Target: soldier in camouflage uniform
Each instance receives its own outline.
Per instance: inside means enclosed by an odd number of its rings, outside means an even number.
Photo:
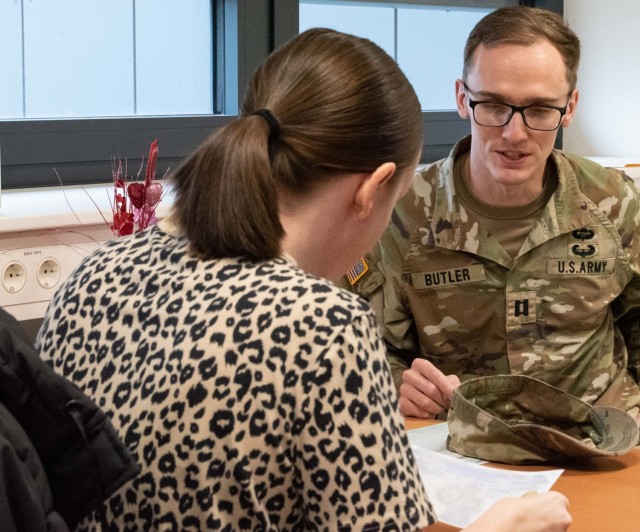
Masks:
[[[640,390],[636,381],[640,367],[639,345],[640,271],[639,194],[632,181],[622,173],[553,148],[557,127],[570,125],[579,95],[575,88],[580,42],[559,16],[546,11],[519,7],[499,9],[479,22],[467,41],[463,79],[456,82],[459,115],[471,119],[471,136],[458,142],[448,158],[418,170],[411,192],[398,205],[391,224],[374,251],[365,259],[368,269],[354,284],[354,289],[369,298],[377,314],[388,348],[388,354],[404,415],[435,417],[448,408],[452,391],[459,382],[479,375],[520,374],[538,378],[591,404],[618,406],[639,420]]]

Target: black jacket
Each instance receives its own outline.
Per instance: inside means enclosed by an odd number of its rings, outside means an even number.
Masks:
[[[96,508],[123,484],[137,474],[139,467],[118,436],[109,420],[99,408],[76,387],[42,361],[14,318],[0,308],[0,531],[21,530],[67,530],[66,526],[73,528],[83,517]]]

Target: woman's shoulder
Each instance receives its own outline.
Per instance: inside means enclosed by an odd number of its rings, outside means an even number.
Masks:
[[[286,259],[277,259],[256,269],[260,275],[265,275],[273,282],[280,285],[283,290],[282,294],[283,298],[302,309],[310,309],[310,306],[330,308],[346,314],[360,314],[371,311],[367,301],[360,296],[341,287],[326,279],[315,276],[298,268]]]

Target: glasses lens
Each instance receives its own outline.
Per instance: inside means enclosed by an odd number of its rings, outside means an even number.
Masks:
[[[546,107],[529,107],[523,110],[526,123],[531,129],[548,130],[555,130],[559,125],[562,115],[559,110]]]
[[[492,103],[480,102],[475,104],[473,111],[475,120],[479,125],[491,127],[502,127],[508,123],[512,114],[512,108],[507,105]],[[547,131],[555,130],[559,126],[562,116],[561,111],[547,107],[528,107],[523,110],[525,124],[531,129]]]
[[[512,111],[510,107],[502,104],[486,103],[476,103],[474,110],[474,117],[477,123],[480,125],[492,127],[499,127],[505,125],[509,120]]]

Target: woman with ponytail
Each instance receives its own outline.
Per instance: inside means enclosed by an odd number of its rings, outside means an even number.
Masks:
[[[419,529],[435,521],[411,453],[374,314],[364,300],[333,285],[375,243],[389,221],[394,203],[409,187],[422,147],[421,111],[415,92],[394,61],[371,41],[323,29],[307,30],[271,54],[253,76],[239,118],[206,140],[172,176],[175,198],[172,216],[144,232],[110,242],[89,256],[54,296],[38,338],[39,352],[109,413],[118,432],[143,467],[139,477],[119,490],[86,525],[118,530],[336,530]],[[513,518],[529,512],[543,523],[541,512],[516,502],[506,504]],[[560,505],[547,501],[547,512]]]

